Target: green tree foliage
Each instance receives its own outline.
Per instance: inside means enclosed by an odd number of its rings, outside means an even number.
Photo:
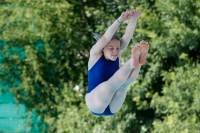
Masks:
[[[154,109],[154,118],[153,122],[154,128],[149,130],[153,132],[164,132],[162,133],[171,132],[177,133],[184,132],[198,132],[200,129],[197,123],[199,122],[198,115],[200,111],[197,105],[199,99],[199,73],[199,56],[200,52],[199,41],[200,38],[199,33],[199,25],[200,19],[196,16],[199,16],[199,9],[200,3],[192,1],[178,1],[175,0],[171,1],[156,1],[151,9],[152,14],[150,16],[144,15],[144,19],[142,25],[145,27],[138,32],[139,36],[143,35],[152,41],[150,41],[151,46],[150,53],[148,57],[148,63],[143,68],[144,73],[141,74],[139,79],[138,89],[134,86],[132,90],[134,98],[133,99],[141,110],[148,109]],[[148,29],[147,33],[144,29]]]
[[[139,1],[133,0],[121,1],[117,0],[113,1],[109,0],[98,1],[86,0],[71,1],[69,0],[43,0],[39,1],[9,0],[3,0],[0,6],[0,38],[2,40],[2,53],[4,61],[0,68],[0,81],[6,81],[13,86],[10,87],[18,101],[26,104],[29,110],[34,110],[42,120],[46,123],[48,128],[46,129],[41,126],[41,131],[58,132],[64,133],[71,132],[75,133],[102,132],[107,132],[111,133],[122,132],[133,132],[137,133],[152,132],[165,132],[183,133],[198,132],[200,128],[198,124],[200,108],[199,103],[199,75],[200,71],[199,67],[200,44],[199,46],[200,34],[199,35],[200,27],[200,2],[185,0],[181,1],[177,0],[167,1],[157,0],[143,0]],[[137,27],[132,41],[128,49],[131,49],[134,44],[143,39],[149,41],[151,46],[147,62],[142,68],[139,76],[136,82],[130,86],[126,100],[121,109],[117,114],[111,117],[96,117],[89,112],[84,101],[85,92],[87,88],[87,64],[90,48],[95,42],[91,35],[92,31],[102,34],[113,21],[126,9],[137,9],[143,12],[138,21]],[[122,65],[130,56],[130,50],[128,50],[123,55]],[[126,27],[126,23],[120,26],[117,34],[122,35]]]
[[[199,93],[200,95],[199,84],[200,86],[199,76],[200,78],[200,73],[199,69],[200,65],[195,63],[189,63],[179,67],[170,72],[164,72],[163,75],[165,81],[166,81],[164,86],[163,87],[163,95],[165,96],[160,96],[156,93],[152,101],[152,107],[156,109],[156,114],[163,119],[162,123],[160,119],[156,119],[153,124],[155,127],[155,132],[169,132],[176,133],[180,132],[184,133],[195,132],[199,132],[200,128],[199,124],[198,124],[200,120],[199,117],[200,105],[199,107],[200,98]]]

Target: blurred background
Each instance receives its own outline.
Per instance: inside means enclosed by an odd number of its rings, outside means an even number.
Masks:
[[[200,133],[200,33],[200,1],[188,0],[128,0],[124,1],[116,0],[98,0],[96,1],[88,0],[0,0],[0,132],[3,133]],[[121,65],[130,58],[130,50],[136,43],[144,39],[150,43],[150,50],[148,55],[146,64],[142,66],[138,79],[128,88],[128,93],[125,102],[119,112],[110,117],[97,117],[90,113],[85,104],[84,98],[87,87],[87,63],[90,49],[96,40],[92,37],[92,32],[103,34],[108,27],[120,16],[121,12],[130,9],[136,9],[142,12],[137,24],[136,30],[129,46],[122,56]],[[122,37],[128,21],[120,25],[117,34]]]

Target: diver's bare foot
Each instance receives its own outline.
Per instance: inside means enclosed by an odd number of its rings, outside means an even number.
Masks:
[[[143,40],[140,42],[141,50],[141,51],[139,59],[139,63],[143,65],[146,61],[146,57],[149,49],[149,45],[148,42],[147,42]]]
[[[134,69],[135,68],[139,66],[139,59],[141,52],[142,49],[140,48],[142,48],[140,44],[135,45],[132,49],[132,60],[131,65]]]

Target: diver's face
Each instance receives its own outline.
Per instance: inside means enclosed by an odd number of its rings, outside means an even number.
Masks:
[[[119,55],[120,51],[120,41],[115,39],[113,40],[111,40],[106,46],[105,48],[104,46],[103,52],[106,59],[110,60],[115,61]]]

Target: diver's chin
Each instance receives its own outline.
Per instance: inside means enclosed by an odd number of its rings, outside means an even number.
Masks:
[[[112,56],[111,60],[114,61],[116,60],[118,56]]]

